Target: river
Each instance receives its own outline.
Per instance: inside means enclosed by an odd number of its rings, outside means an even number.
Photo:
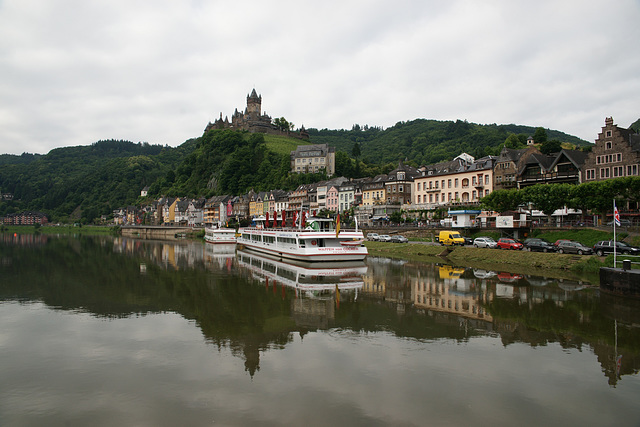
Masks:
[[[239,426],[250,425],[483,426],[597,425],[636,426],[640,424],[640,304],[607,295],[588,283],[373,257],[359,263],[308,266],[287,264],[247,252],[187,240],[166,242],[107,237],[66,237],[0,234],[0,425],[5,426]]]

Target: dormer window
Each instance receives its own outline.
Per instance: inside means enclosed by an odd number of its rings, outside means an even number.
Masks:
[[[403,172],[398,172],[398,180],[404,180],[405,178],[405,173]]]

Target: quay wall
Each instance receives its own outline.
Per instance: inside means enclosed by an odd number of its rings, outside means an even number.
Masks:
[[[640,270],[625,270],[618,268],[601,267],[600,272],[600,289],[607,292],[618,295],[640,298]]]
[[[181,237],[185,235],[199,232],[202,228],[186,227],[151,226],[123,226],[121,230],[122,235],[128,237],[135,237],[151,239],[171,239]]]

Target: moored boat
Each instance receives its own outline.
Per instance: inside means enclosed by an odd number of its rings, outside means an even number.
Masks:
[[[229,228],[219,228],[207,227],[205,230],[205,241],[209,243],[218,244],[235,244],[237,240],[236,235],[236,230]]]
[[[248,227],[240,229],[237,242],[248,249],[272,255],[281,258],[311,262],[326,261],[362,261],[368,254],[367,248],[363,245],[364,237],[363,232],[356,230],[341,230],[336,228],[334,220],[326,218],[311,217],[307,220],[305,228],[264,228],[261,223],[254,227]]]

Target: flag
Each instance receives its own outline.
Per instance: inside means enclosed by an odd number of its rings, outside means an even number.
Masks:
[[[615,204],[615,200],[614,203],[614,219],[616,227],[621,225],[620,216],[619,212]]]
[[[301,213],[301,228],[304,228],[306,223],[306,219],[307,213],[306,211]]]
[[[338,235],[340,231],[340,214],[338,214],[336,220],[336,238],[338,238]]]
[[[281,214],[282,214],[282,227],[284,228],[286,225],[286,211],[283,210]]]
[[[295,211],[293,213],[293,225],[295,228],[298,224],[298,213],[299,212]]]

